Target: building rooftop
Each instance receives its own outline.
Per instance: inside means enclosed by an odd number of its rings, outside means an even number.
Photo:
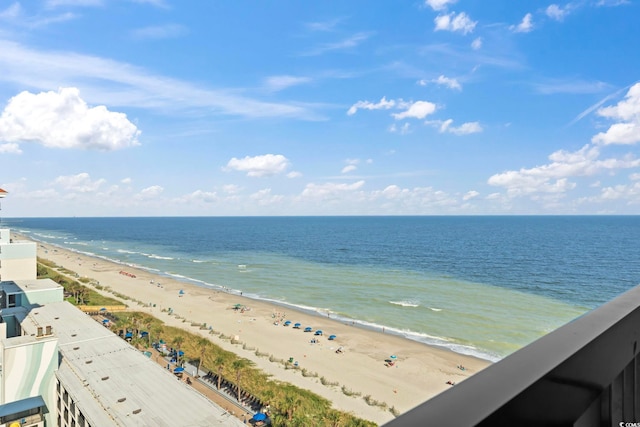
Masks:
[[[62,289],[62,286],[50,279],[35,279],[31,280],[26,279],[22,280],[9,280],[0,282],[0,288],[4,290],[7,294],[22,293],[27,293],[39,291],[48,291],[58,289]]]
[[[169,371],[163,368],[126,342],[67,302],[56,302],[33,308],[23,323],[23,329],[28,334],[36,333],[36,326],[51,326],[57,339],[61,360],[57,375],[90,424],[94,426],[108,425],[137,426],[149,425],[160,426],[240,426],[245,425],[186,384],[179,380]]]

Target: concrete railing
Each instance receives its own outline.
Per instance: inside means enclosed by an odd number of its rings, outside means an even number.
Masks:
[[[390,422],[384,427],[427,426],[577,426],[640,426],[640,305],[640,285],[615,299],[567,324],[481,371]]]

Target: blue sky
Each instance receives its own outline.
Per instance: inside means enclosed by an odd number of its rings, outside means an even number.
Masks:
[[[2,216],[343,215],[606,214],[638,214],[640,205],[640,59],[639,2],[635,0],[580,0],[559,3],[526,0],[302,1],[35,0],[0,3],[0,187],[10,192],[2,202]]]

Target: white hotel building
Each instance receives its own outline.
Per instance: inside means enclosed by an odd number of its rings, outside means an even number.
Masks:
[[[49,279],[36,279],[36,243],[28,241],[11,241],[9,229],[0,228],[0,427],[50,427],[157,426],[187,427],[192,426],[243,426],[244,424],[154,362],[103,326],[67,302],[63,301],[63,287]]]

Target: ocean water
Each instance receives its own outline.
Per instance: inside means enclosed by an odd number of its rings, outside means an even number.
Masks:
[[[223,288],[253,298],[272,301],[368,327],[382,329],[415,340],[495,361],[640,283],[640,216],[488,216],[484,217],[191,217],[165,218],[5,218],[2,225],[40,241],[141,268],[206,287]]]

